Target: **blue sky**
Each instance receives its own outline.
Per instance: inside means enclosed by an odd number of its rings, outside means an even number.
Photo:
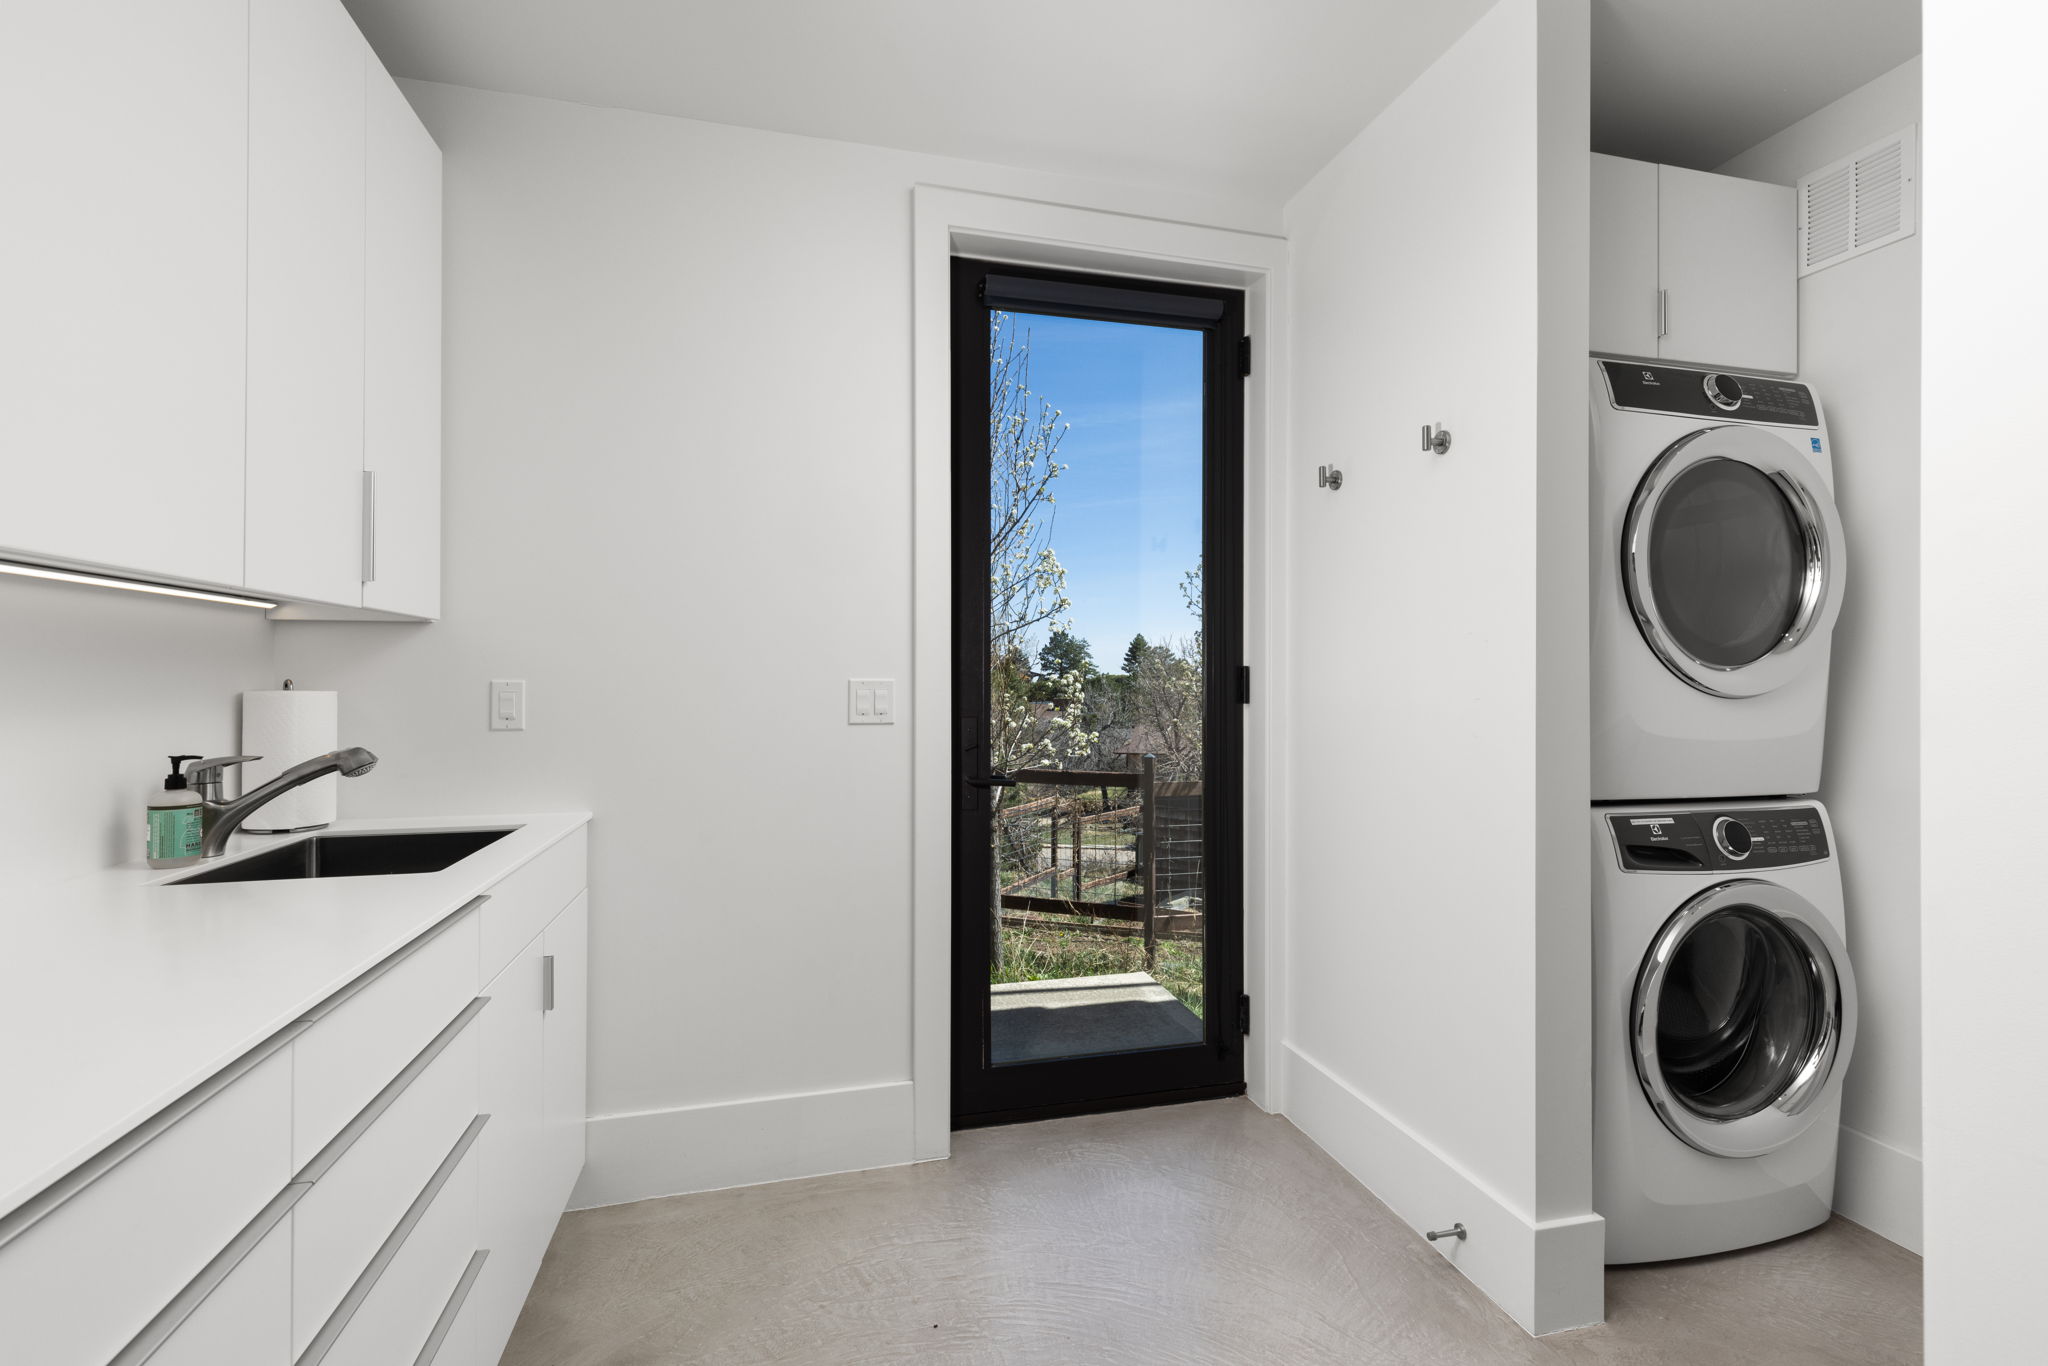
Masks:
[[[1051,542],[1067,572],[1073,630],[1090,645],[1098,668],[1116,672],[1132,635],[1141,631],[1153,643],[1190,637],[1197,625],[1180,593],[1181,577],[1197,565],[1201,548],[1202,333],[1197,331],[1019,313],[1016,330],[1030,333],[1030,387],[1070,422],[1057,458],[1069,468],[1053,482],[1057,509]]]

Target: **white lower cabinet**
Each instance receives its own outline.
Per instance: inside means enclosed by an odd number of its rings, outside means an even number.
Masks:
[[[171,1333],[164,1343],[145,1358],[149,1366],[284,1366],[292,1361],[292,1219],[289,1211]]]
[[[580,830],[361,976],[280,1034],[0,1221],[0,1361],[60,1366],[486,1366],[498,1361],[583,1160],[587,907],[582,885],[584,835]],[[507,914],[539,931],[478,990],[483,943],[504,942],[508,927],[489,921],[500,894]],[[552,915],[534,916],[535,898],[557,901]]]

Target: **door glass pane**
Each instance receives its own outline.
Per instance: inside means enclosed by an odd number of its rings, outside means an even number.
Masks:
[[[1680,942],[1665,979],[1658,1002],[1657,1050],[1663,1073],[1678,1101],[1703,1118],[1728,1120],[1759,1112],[1783,1094],[1804,1068],[1821,1038],[1824,994],[1816,965],[1800,939],[1776,917],[1755,908],[1735,908],[1708,916]]]
[[[1690,467],[1673,480],[1654,513],[1649,540],[1649,569],[1657,614],[1677,644],[1700,662],[1724,668],[1749,665],[1772,651],[1791,628],[1799,609],[1806,563],[1806,539],[1792,508],[1771,478],[1740,460],[1710,459]]]
[[[1020,781],[996,792],[989,834],[992,843],[990,1061],[1002,1065],[1202,1043],[1205,969],[1203,798],[1205,783],[1202,516],[1204,334],[1195,330],[997,311],[990,317],[990,763]]]

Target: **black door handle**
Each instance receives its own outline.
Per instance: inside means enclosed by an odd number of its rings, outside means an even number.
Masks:
[[[984,777],[969,777],[965,780],[969,786],[986,789],[1010,787],[1018,785],[1019,780],[996,771]]]

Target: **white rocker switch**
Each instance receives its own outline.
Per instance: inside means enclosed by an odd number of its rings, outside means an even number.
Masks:
[[[494,731],[521,731],[525,729],[525,702],[526,686],[524,680],[496,679],[490,681],[490,729]]]
[[[858,725],[894,724],[893,679],[848,679],[847,684],[847,724]]]

